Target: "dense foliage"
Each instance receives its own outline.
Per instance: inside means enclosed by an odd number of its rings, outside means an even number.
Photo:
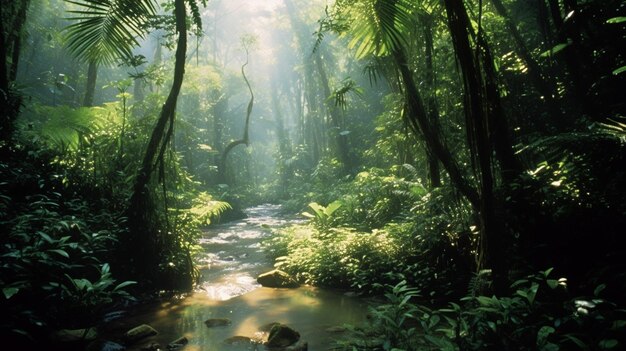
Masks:
[[[367,349],[507,350],[614,349],[624,348],[624,249],[621,238],[626,224],[626,104],[621,93],[626,82],[626,6],[622,0],[420,0],[337,0],[327,5],[325,1],[282,0],[247,6],[225,1],[170,0],[166,1],[4,1],[0,8],[0,261],[1,307],[7,316],[0,325],[11,337],[43,343],[51,329],[92,327],[112,308],[156,292],[190,290],[199,275],[194,263],[201,226],[241,216],[243,206],[265,202],[281,203],[285,212],[301,214],[305,221],[274,231],[263,245],[275,265],[303,283],[349,290],[386,299],[372,311],[372,328],[354,331],[356,340],[346,340],[346,348]]]

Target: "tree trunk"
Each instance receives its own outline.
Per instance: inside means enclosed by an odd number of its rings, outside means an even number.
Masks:
[[[8,28],[5,27],[5,21],[0,20],[0,105],[5,106],[9,106],[10,97],[9,86],[9,78],[8,55],[9,55],[5,33],[9,32]],[[7,140],[9,135],[12,134],[12,126],[13,122],[11,117],[9,108],[2,108],[0,124],[0,132],[3,140]],[[0,6],[0,19],[5,18],[5,11],[4,6]]]
[[[20,57],[21,49],[22,29],[26,19],[27,10],[30,4],[30,0],[22,0],[19,5],[20,6],[17,12],[15,20],[13,24],[12,55],[12,62],[9,73],[9,79],[13,81],[16,79]]]
[[[301,108],[303,114],[302,118],[303,122],[303,143],[308,147],[311,152],[313,164],[317,164],[321,158],[325,148],[324,146],[325,142],[323,133],[320,130],[321,104],[318,97],[315,77],[313,73],[313,65],[316,63],[309,53],[312,49],[305,44],[310,42],[310,30],[298,17],[295,6],[291,0],[284,0],[291,27],[296,34],[299,50],[302,54],[302,65],[304,69],[302,88],[304,101]]]
[[[12,138],[14,128],[13,124],[18,115],[21,102],[21,97],[17,94],[11,93],[11,83],[15,80],[21,51],[21,45],[22,29],[25,22],[28,8],[31,0],[13,1],[9,2],[3,0],[0,6],[0,104],[2,107],[0,114],[0,140],[4,141],[8,141]]]
[[[279,93],[277,88],[275,85],[276,79],[272,79],[272,92],[271,96],[273,113],[275,121],[276,132],[279,149],[279,157],[280,189],[281,189],[280,196],[284,196],[285,193],[289,185],[289,180],[291,176],[290,168],[286,162],[291,156],[291,147],[287,132],[284,127],[284,122],[279,101]],[[274,78],[279,77],[277,74]]]
[[[400,72],[406,95],[408,108],[407,118],[410,126],[415,133],[422,133],[429,151],[437,156],[448,173],[453,184],[468,200],[473,206],[478,207],[479,203],[479,196],[477,191],[472,187],[467,179],[462,174],[449,149],[444,144],[439,135],[435,134],[432,127],[429,122],[429,118],[411,71],[408,66],[405,53],[397,49],[394,53],[394,59],[397,67]]]
[[[156,166],[155,157],[159,148],[163,149],[168,142],[172,132],[165,133],[165,128],[168,123],[172,126],[174,119],[177,100],[180,91],[184,76],[185,57],[187,45],[186,12],[184,0],[175,0],[175,9],[176,27],[178,34],[173,83],[166,101],[162,107],[157,123],[152,133],[139,171],[136,177],[126,217],[129,218],[130,236],[127,243],[129,252],[129,258],[135,265],[138,274],[145,274],[149,277],[153,276],[159,262],[162,249],[161,244],[161,239],[156,231],[150,230],[154,224],[150,222],[151,209],[149,205],[150,197],[148,183]]]
[[[232,141],[227,145],[222,154],[220,160],[218,167],[218,174],[219,182],[222,183],[227,184],[226,175],[226,164],[227,158],[229,154],[236,146],[244,144],[247,146],[249,145],[249,130],[250,118],[254,102],[254,94],[252,90],[251,86],[245,74],[245,68],[248,63],[248,52],[246,47],[246,62],[242,65],[241,69],[241,73],[251,96],[247,108],[246,113],[246,117],[243,136],[242,139]]]
[[[94,61],[90,61],[88,67],[88,72],[87,77],[86,90],[83,103],[83,106],[88,107],[93,106],[93,102],[95,93],[95,89],[97,78],[97,63]]]
[[[316,65],[321,81],[321,85],[326,103],[326,108],[332,124],[333,132],[335,135],[336,148],[338,155],[344,166],[346,173],[350,173],[353,168],[353,161],[350,154],[349,146],[347,136],[341,133],[342,126],[339,108],[336,105],[331,98],[331,92],[328,78],[319,52],[315,54]]]
[[[485,85],[482,79],[479,64],[474,57],[469,41],[471,25],[464,5],[462,0],[444,0],[448,20],[448,24],[458,62],[461,69],[465,92],[464,97],[464,106],[466,118],[468,141],[471,150],[474,165],[480,185],[480,196],[477,208],[481,224],[481,235],[479,257],[479,269],[491,268],[495,293],[503,293],[507,286],[507,271],[504,253],[503,238],[504,233],[498,233],[499,227],[496,223],[494,195],[493,191],[494,183],[491,159],[492,155],[491,142],[489,132],[488,106],[485,106]],[[481,44],[481,38],[476,41]]]
[[[433,129],[434,135],[439,135],[440,131],[439,118],[439,111],[436,99],[435,86],[435,79],[433,63],[433,40],[432,29],[433,27],[431,15],[424,15],[422,18],[423,31],[425,44],[425,60],[426,66],[425,75],[425,79],[428,91],[426,102],[429,117],[429,121]],[[441,186],[441,182],[439,162],[436,156],[426,148],[428,161],[429,174],[430,184],[433,189]]]

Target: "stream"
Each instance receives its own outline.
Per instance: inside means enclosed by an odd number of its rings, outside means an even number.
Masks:
[[[198,288],[188,297],[159,304],[135,313],[131,318],[126,318],[120,328],[134,326],[146,323],[158,330],[159,334],[146,340],[163,346],[184,335],[190,342],[180,350],[193,351],[247,350],[255,348],[249,345],[243,346],[229,345],[223,341],[234,336],[253,337],[264,324],[278,322],[288,325],[299,332],[302,340],[308,342],[308,350],[327,350],[333,346],[333,341],[342,335],[336,331],[345,324],[355,325],[364,322],[368,306],[364,301],[341,292],[305,286],[295,289],[278,289],[261,287],[255,280],[259,274],[273,269],[272,264],[266,257],[261,247],[261,241],[270,234],[270,229],[298,221],[280,214],[280,206],[266,204],[249,208],[245,211],[248,218],[215,226],[205,230],[200,241],[205,253],[199,264],[202,277]],[[203,323],[210,318],[228,318],[232,325],[209,328]],[[264,346],[257,346],[260,351]]]

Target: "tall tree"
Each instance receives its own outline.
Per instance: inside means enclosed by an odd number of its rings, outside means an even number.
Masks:
[[[7,141],[12,137],[13,131],[13,124],[18,115],[21,102],[20,96],[13,90],[12,83],[15,81],[20,57],[22,36],[28,8],[30,4],[30,0],[17,0],[15,1],[3,0],[0,3],[0,105],[3,107],[0,113],[0,140]]]
[[[249,54],[247,46],[253,43],[251,38],[245,38],[242,40],[246,56],[246,60],[241,69],[241,73],[249,91],[250,95],[250,99],[247,106],[243,135],[241,139],[231,141],[224,149],[220,157],[220,161],[218,165],[218,177],[220,183],[227,183],[226,176],[226,164],[227,158],[230,153],[236,146],[244,144],[247,146],[249,145],[249,131],[250,119],[254,102],[254,93],[247,77],[245,74],[245,67],[249,64],[248,58]]]
[[[164,239],[153,228],[149,183],[152,175],[158,165],[164,168],[164,155],[173,132],[177,99],[183,83],[187,45],[187,4],[191,8],[195,25],[201,27],[199,11],[195,0],[174,0],[173,12],[177,36],[173,81],[167,98],[162,108],[148,143],[141,166],[134,181],[133,190],[127,209],[128,222],[130,234],[125,245],[136,272],[153,276],[164,251]],[[121,57],[130,58],[132,49],[137,43],[137,36],[144,36],[147,19],[155,13],[155,5],[152,0],[126,1],[77,0],[72,2],[82,8],[72,12],[80,16],[74,18],[77,22],[68,27],[68,47],[79,58],[87,61],[106,62],[110,63]],[[153,280],[154,285],[159,283]]]

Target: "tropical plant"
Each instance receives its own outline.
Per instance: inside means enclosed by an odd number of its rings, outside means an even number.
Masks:
[[[154,0],[127,1],[117,0],[112,1],[92,0],[65,0],[73,5],[77,8],[68,11],[74,16],[69,19],[76,22],[67,27],[68,49],[77,57],[86,62],[94,62],[98,64],[113,64],[119,59],[132,57],[132,49],[139,45],[137,38],[144,37],[146,29],[145,25],[150,17],[157,12]]]
[[[301,213],[306,217],[311,219],[314,224],[319,230],[324,231],[330,228],[330,226],[332,223],[332,214],[342,206],[342,201],[336,200],[327,206],[323,206],[315,202],[313,202],[308,205],[312,212],[305,212]]]
[[[597,286],[591,298],[571,297],[568,293],[568,282],[566,278],[555,279],[550,277],[552,268],[513,282],[511,289],[516,291],[509,296],[466,296],[457,303],[451,302],[446,308],[434,308],[426,306],[415,299],[419,298],[418,291],[410,287],[403,281],[394,286],[387,286],[386,302],[372,310],[371,326],[362,331],[355,330],[353,338],[347,339],[346,349],[366,350],[375,347],[386,350],[488,350],[492,349],[507,350],[557,350],[561,349],[584,350],[592,349],[605,350],[618,349],[625,340],[619,333],[624,327],[624,310],[619,309],[616,304],[601,298],[602,291],[607,287],[603,284]]]

